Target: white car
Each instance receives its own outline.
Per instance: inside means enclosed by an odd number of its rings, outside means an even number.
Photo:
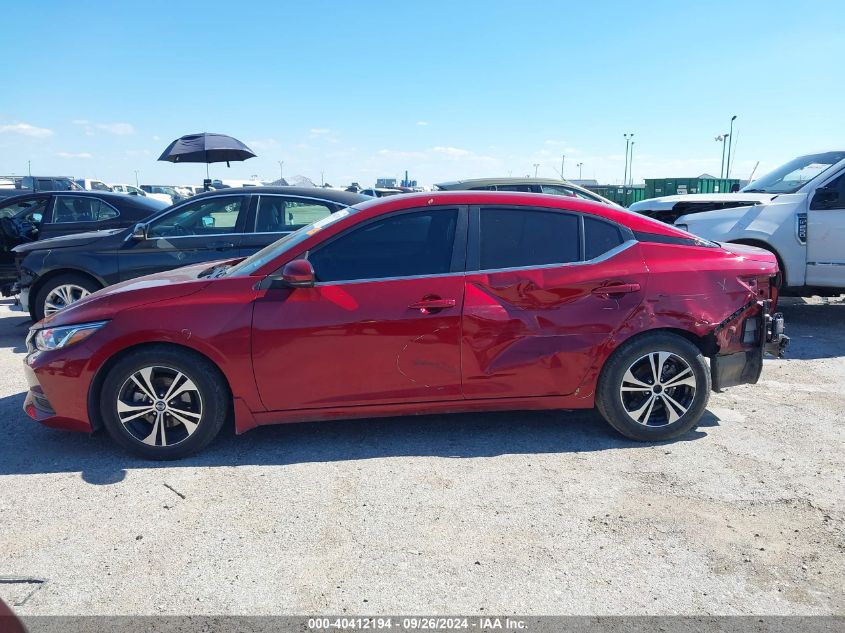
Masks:
[[[111,191],[111,188],[105,183],[99,180],[93,179],[80,178],[75,180],[74,182],[85,190],[94,191]]]
[[[827,295],[837,295],[845,292],[845,151],[830,151],[797,158],[755,181],[736,193],[678,195],[645,200],[631,205],[630,209],[669,223],[709,240],[752,245],[767,249],[776,255],[784,277],[784,285],[794,291]]]
[[[173,204],[172,197],[166,194],[152,193],[148,193],[133,185],[119,184],[108,184],[112,191],[129,195],[136,195],[146,197],[164,202],[169,205]]]

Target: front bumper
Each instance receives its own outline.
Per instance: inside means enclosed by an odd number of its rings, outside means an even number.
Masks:
[[[57,358],[56,352],[45,352],[33,351],[28,337],[27,346],[30,351],[24,359],[24,372],[29,388],[24,401],[23,410],[29,417],[46,426],[58,429],[91,433],[93,429],[88,416],[88,396],[91,380],[91,373],[88,368],[87,353],[82,349],[69,350],[62,358]]]

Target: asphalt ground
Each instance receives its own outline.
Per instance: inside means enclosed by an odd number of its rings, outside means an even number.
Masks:
[[[593,412],[530,412],[428,416],[264,427],[236,438],[229,430],[200,455],[175,463],[145,462],[125,454],[104,433],[92,436],[49,430],[29,420],[21,409],[26,386],[21,369],[28,319],[0,304],[0,511],[0,596],[22,615],[126,614],[841,614],[845,605],[845,452],[845,304],[841,301],[790,299],[783,306],[792,343],[786,360],[767,359],[761,383],[714,395],[700,428],[677,441],[648,446],[621,438]]]

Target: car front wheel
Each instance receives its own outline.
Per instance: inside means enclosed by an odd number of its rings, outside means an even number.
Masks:
[[[100,404],[103,422],[110,435],[122,446],[148,459],[177,459],[199,451],[212,441],[222,427],[228,415],[230,398],[223,377],[212,363],[188,350],[159,346],[151,346],[131,353],[116,363],[109,371],[103,385]]]
[[[101,288],[99,284],[91,278],[78,274],[69,273],[59,275],[47,281],[47,283],[39,289],[31,310],[31,316],[35,321],[39,321],[45,317],[56,313]]]
[[[613,353],[602,371],[597,391],[596,405],[602,415],[612,427],[629,438],[642,441],[660,441],[680,436],[696,427],[706,408],[711,388],[711,381],[708,366],[700,350],[688,340],[672,333],[658,332],[638,337],[623,345]]]

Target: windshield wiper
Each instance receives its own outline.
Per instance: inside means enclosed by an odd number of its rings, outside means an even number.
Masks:
[[[771,193],[763,189],[744,189],[743,191],[738,193]]]

